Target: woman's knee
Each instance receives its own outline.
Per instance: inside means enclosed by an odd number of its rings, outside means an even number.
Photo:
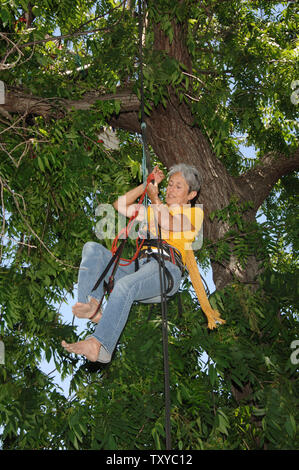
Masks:
[[[128,296],[126,295],[131,295],[131,291],[134,292],[135,287],[129,282],[128,281],[128,276],[123,276],[123,277],[117,280],[114,285],[114,289],[113,289],[115,294],[120,296],[123,297]]]
[[[100,252],[102,247],[99,243],[91,241],[89,241],[84,244],[82,251],[83,254],[86,255],[92,254]]]

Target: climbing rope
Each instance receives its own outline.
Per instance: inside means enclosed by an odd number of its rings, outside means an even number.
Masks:
[[[162,248],[161,231],[155,218],[156,231],[156,235],[158,235],[158,258],[161,299],[162,333],[163,356],[164,368],[164,382],[165,404],[165,423],[166,445],[166,450],[171,450],[171,419],[170,384],[169,362],[168,347],[168,334],[167,311],[167,299],[166,294],[167,292],[165,260],[162,254]],[[145,181],[147,176],[151,171],[150,154],[147,142],[146,133],[144,92],[143,61],[143,46],[142,42],[143,22],[143,0],[138,0],[139,18],[139,73],[140,85],[141,107],[141,132],[143,152],[142,165],[143,177],[143,181]],[[144,205],[147,207],[147,198]]]

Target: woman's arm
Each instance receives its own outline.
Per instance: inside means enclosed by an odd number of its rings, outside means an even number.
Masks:
[[[135,212],[138,205],[139,204],[135,204],[136,200],[141,196],[144,190],[144,184],[140,184],[140,185],[130,190],[125,194],[119,197],[113,204],[113,206],[118,212],[127,217],[131,217]],[[155,177],[155,187],[158,188],[158,184],[164,179],[164,175],[157,165],[152,172]],[[144,208],[141,207],[140,213],[136,220],[142,220],[144,217]]]
[[[144,185],[142,184],[138,186],[129,191],[125,194],[121,196],[113,203],[113,207],[120,213],[125,216],[130,217],[132,216],[136,209],[137,204],[134,204],[137,199],[141,196],[144,190]]]

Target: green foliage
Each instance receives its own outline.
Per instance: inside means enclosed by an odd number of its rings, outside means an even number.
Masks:
[[[0,43],[1,57],[14,66],[5,68],[0,75],[11,91],[21,88],[44,99],[44,104],[55,103],[59,117],[1,114],[0,197],[1,202],[0,339],[5,343],[5,364],[0,366],[0,430],[3,449],[165,449],[163,371],[160,306],[134,305],[111,364],[106,365],[92,364],[65,354],[60,344],[62,339],[77,340],[84,336],[61,315],[61,306],[74,291],[83,244],[90,239],[96,240],[96,209],[99,203],[110,203],[141,180],[141,146],[138,136],[119,130],[120,151],[107,150],[98,140],[98,133],[112,115],[118,116],[120,104],[114,101],[99,101],[89,110],[65,112],[60,99],[78,100],[85,92],[113,93],[119,85],[131,85],[138,94],[138,19],[135,13],[136,1],[129,6],[117,1],[37,0],[32,9],[34,18],[30,28],[21,20],[30,8],[30,2],[2,2],[0,9],[2,28],[12,42],[23,46],[11,50],[6,58],[8,42]],[[189,280],[185,279],[181,294],[183,310],[180,316],[175,298],[169,301],[169,341],[171,392],[171,426],[173,449],[298,449],[298,366],[291,361],[291,342],[298,337],[298,270],[297,175],[291,174],[280,179],[260,210],[263,222],[248,219],[252,203],[241,204],[234,196],[227,207],[210,214],[210,219],[224,227],[224,236],[215,242],[205,239],[203,248],[196,255],[202,266],[207,267],[211,259],[220,263],[234,257],[242,270],[253,257],[258,265],[258,276],[252,284],[235,280],[230,285],[211,294],[210,301],[226,320],[226,325],[208,332],[204,315],[195,300]],[[168,106],[171,92],[192,109],[194,121],[204,132],[217,156],[233,176],[239,175],[268,151],[291,153],[296,145],[296,108],[290,99],[292,82],[297,76],[295,3],[268,1],[253,2],[237,0],[231,2],[156,0],[147,2],[148,24],[144,45],[144,71],[147,114],[157,105]],[[166,34],[170,45],[175,44],[175,26],[186,21],[186,45],[192,59],[192,73],[166,51],[154,49],[154,23]],[[60,378],[70,379],[69,396],[43,370],[44,360],[52,364]],[[240,136],[258,150],[254,162],[245,161],[239,149]],[[45,42],[45,36],[61,34],[60,44],[53,40]],[[131,242],[125,255],[129,257],[135,247]],[[110,247],[111,239],[101,241]]]

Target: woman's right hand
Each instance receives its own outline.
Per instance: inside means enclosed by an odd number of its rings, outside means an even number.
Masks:
[[[161,182],[165,177],[165,176],[162,170],[159,169],[158,165],[156,165],[153,170],[152,173],[154,175],[155,179],[155,183],[157,184],[161,183]]]

